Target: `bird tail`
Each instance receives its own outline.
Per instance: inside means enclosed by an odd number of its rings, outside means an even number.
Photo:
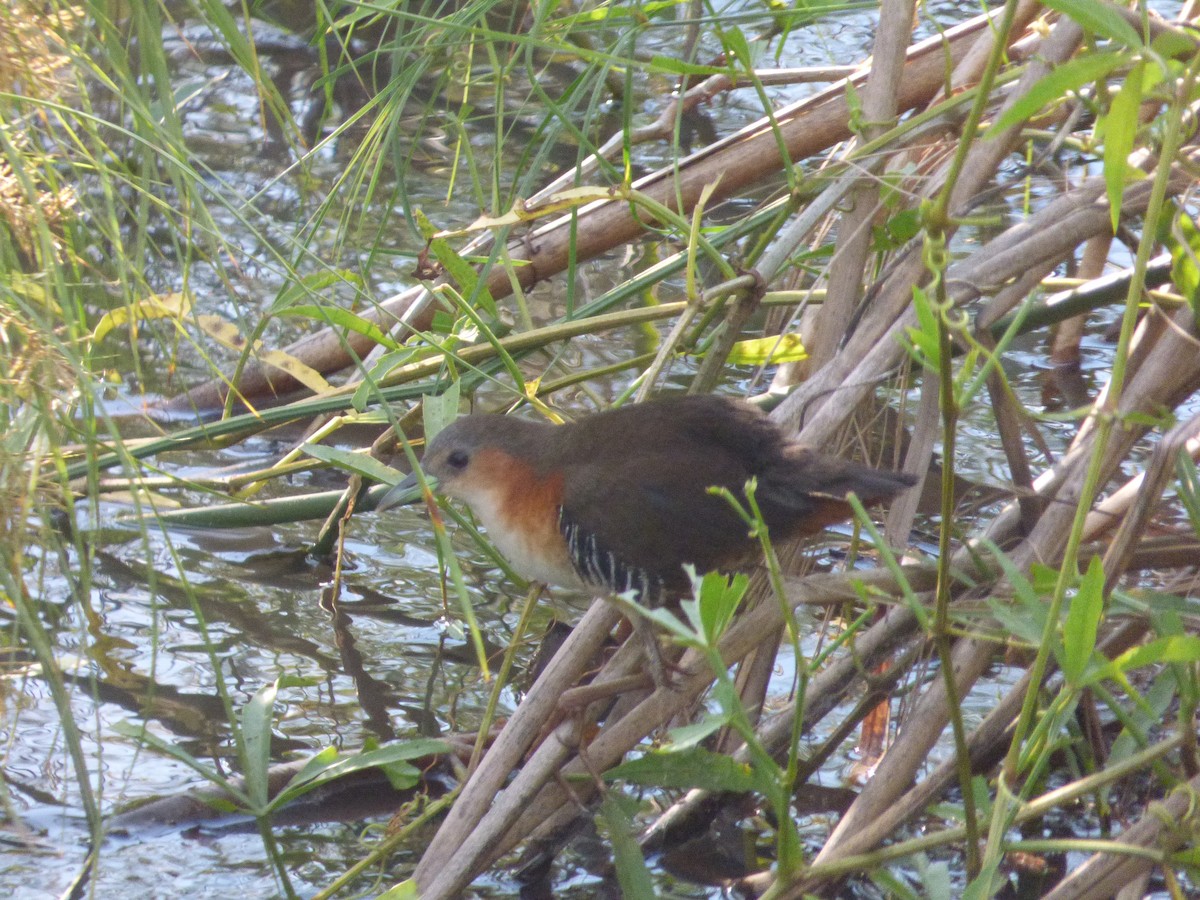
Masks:
[[[806,519],[816,526],[846,518],[850,513],[847,498],[853,492],[865,506],[892,499],[917,482],[916,476],[906,473],[876,469],[867,465],[796,448],[788,462],[760,475],[757,495],[768,526],[780,524],[788,531],[803,524]]]

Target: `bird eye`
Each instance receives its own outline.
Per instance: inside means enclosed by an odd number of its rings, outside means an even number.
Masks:
[[[461,449],[451,450],[446,459],[449,466],[457,470],[461,470],[466,468],[469,462],[469,456],[467,452]]]

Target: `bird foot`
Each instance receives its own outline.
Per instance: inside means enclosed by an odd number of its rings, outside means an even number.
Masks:
[[[653,625],[643,618],[635,616],[632,620],[633,630],[641,640],[644,654],[651,679],[656,689],[678,690],[687,671],[676,664],[674,660],[665,655]]]

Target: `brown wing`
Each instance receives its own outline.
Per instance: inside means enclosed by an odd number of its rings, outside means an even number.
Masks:
[[[739,495],[746,476],[745,470],[704,460],[662,455],[638,458],[615,474],[607,466],[602,473],[595,464],[572,467],[563,486],[563,528],[576,569],[584,580],[621,591],[644,582],[674,591],[687,586],[681,565],[692,562],[700,573],[738,562],[754,549],[745,524],[724,499],[706,493],[709,485],[724,485]]]
[[[669,398],[623,407],[570,424],[570,452],[579,456],[585,447],[593,459],[626,460],[644,453],[671,455],[684,451],[714,453],[722,460],[734,458],[753,470],[757,461],[777,457],[787,444],[777,427],[757,408],[745,402],[715,395],[695,395]]]
[[[572,425],[571,464],[565,467],[562,527],[577,571],[584,580],[622,591],[639,580],[676,589],[686,586],[681,564],[693,563],[699,572],[736,564],[757,550],[746,525],[725,499],[706,493],[709,486],[723,486],[743,501],[743,486],[752,475],[758,478],[757,498],[764,518],[776,539],[806,534],[852,515],[845,495],[854,491],[866,504],[894,496],[914,481],[911,477],[825,456],[788,443],[772,422],[748,404],[713,396],[695,396],[634,406]]]

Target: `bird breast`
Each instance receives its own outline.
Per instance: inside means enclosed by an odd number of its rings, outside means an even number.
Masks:
[[[497,548],[517,573],[528,580],[581,590],[584,586],[572,565],[559,529],[559,520],[562,491],[562,475],[542,476],[529,466],[500,451],[481,451],[474,457],[470,482],[448,486],[447,490],[467,503]]]

